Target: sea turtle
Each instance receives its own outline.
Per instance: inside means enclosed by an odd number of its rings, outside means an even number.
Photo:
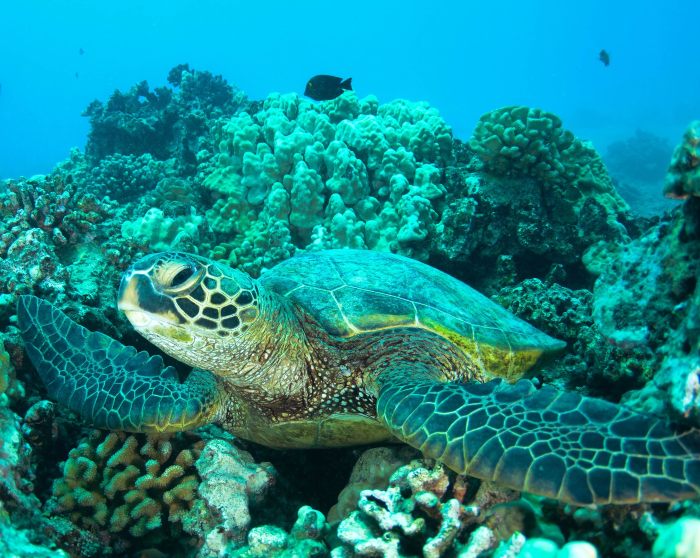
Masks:
[[[241,437],[278,448],[343,446],[399,438],[456,471],[576,504],[666,501],[697,496],[700,489],[700,430],[674,433],[662,420],[604,401],[533,384],[519,377],[543,356],[562,349],[564,344],[527,324],[460,281],[425,264],[398,255],[356,250],[333,250],[308,253],[282,262],[256,280],[222,263],[186,253],[159,253],[142,258],[123,275],[117,302],[137,331],[174,358],[195,368],[184,381],[161,360],[78,325],[48,303],[30,295],[19,298],[19,324],[28,354],[52,396],[98,427],[130,431],[181,431],[215,421]]]

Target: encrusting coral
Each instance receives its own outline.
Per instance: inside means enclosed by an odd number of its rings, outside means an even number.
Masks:
[[[42,175],[28,179],[12,180],[7,182],[7,190],[0,192],[0,256],[6,256],[13,242],[24,232],[34,228],[44,231],[53,245],[60,246],[79,243],[97,234],[97,224],[105,221],[114,211],[115,203],[108,200],[101,200],[92,194],[79,190],[73,185],[64,181],[60,174],[46,176]]]
[[[202,540],[206,541],[199,555],[202,558],[220,555],[224,550],[239,547],[244,540],[251,524],[251,509],[261,504],[276,481],[276,470],[268,463],[256,463],[249,453],[237,448],[228,441],[213,439],[205,445],[195,465],[201,481],[197,490],[199,499],[196,511],[186,522],[185,527],[188,532],[197,533]]]
[[[597,302],[591,292],[585,289],[569,289],[555,282],[548,282],[535,278],[525,280],[515,285],[502,288],[493,299],[512,312],[536,326],[545,327],[557,338],[567,342],[567,353],[538,371],[538,376],[548,384],[558,384],[564,389],[579,389],[586,384],[594,394],[605,397],[620,394],[632,388],[638,388],[651,379],[658,363],[658,357],[647,346],[623,347],[610,342],[610,338],[594,318],[594,307]]]
[[[640,237],[623,246],[608,245],[598,257],[610,262],[608,266],[598,266],[601,270],[594,289],[594,319],[599,330],[607,340],[626,354],[645,353],[651,356],[651,368],[654,372],[653,380],[638,393],[628,396],[628,401],[652,412],[662,412],[693,419],[697,422],[700,417],[700,340],[698,333],[700,329],[700,292],[698,288],[700,252],[700,223],[698,219],[700,200],[692,197],[686,201],[682,210],[664,218]]]

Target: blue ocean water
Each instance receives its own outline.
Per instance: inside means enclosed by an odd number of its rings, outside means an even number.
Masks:
[[[577,136],[593,140],[600,152],[611,142],[628,138],[639,128],[668,139],[674,145],[689,121],[699,116],[700,66],[697,56],[696,22],[700,19],[700,4],[693,0],[560,2],[555,0],[490,2],[361,0],[333,4],[322,0],[249,2],[217,0],[171,0],[100,2],[85,0],[28,0],[2,3],[0,15],[0,178],[48,172],[73,146],[84,147],[89,123],[79,115],[93,99],[106,100],[115,89],[125,90],[145,78],[152,87],[165,84],[168,70],[180,62],[221,75],[254,98],[263,98],[272,91],[302,93],[308,77],[322,72],[351,78],[358,95],[376,94],[383,103],[395,98],[428,101],[439,109],[459,138],[468,139],[480,114],[507,104],[535,105],[558,114]],[[606,68],[597,58],[601,48],[610,52],[611,64]]]

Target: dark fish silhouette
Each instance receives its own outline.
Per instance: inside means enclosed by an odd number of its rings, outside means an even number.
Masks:
[[[79,54],[82,55],[84,55],[85,52],[83,48],[81,47],[79,50]]]
[[[327,75],[316,75],[307,82],[304,94],[312,99],[320,101],[333,99],[339,96],[346,90],[352,90],[351,82],[352,78],[343,79],[335,76]]]
[[[608,52],[604,49],[602,49],[599,54],[599,59],[606,67],[609,66],[610,62],[610,56]]]

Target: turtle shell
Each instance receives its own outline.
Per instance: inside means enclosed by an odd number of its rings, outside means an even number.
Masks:
[[[435,332],[460,346],[481,370],[486,378],[498,376],[512,380],[519,377],[544,354],[562,349],[566,343],[553,338],[520,319],[464,283],[447,274],[425,264],[399,255],[362,250],[343,249],[312,252],[286,260],[265,273],[260,280],[263,286],[289,298],[309,312],[330,334],[345,337],[392,328],[422,328]]]

